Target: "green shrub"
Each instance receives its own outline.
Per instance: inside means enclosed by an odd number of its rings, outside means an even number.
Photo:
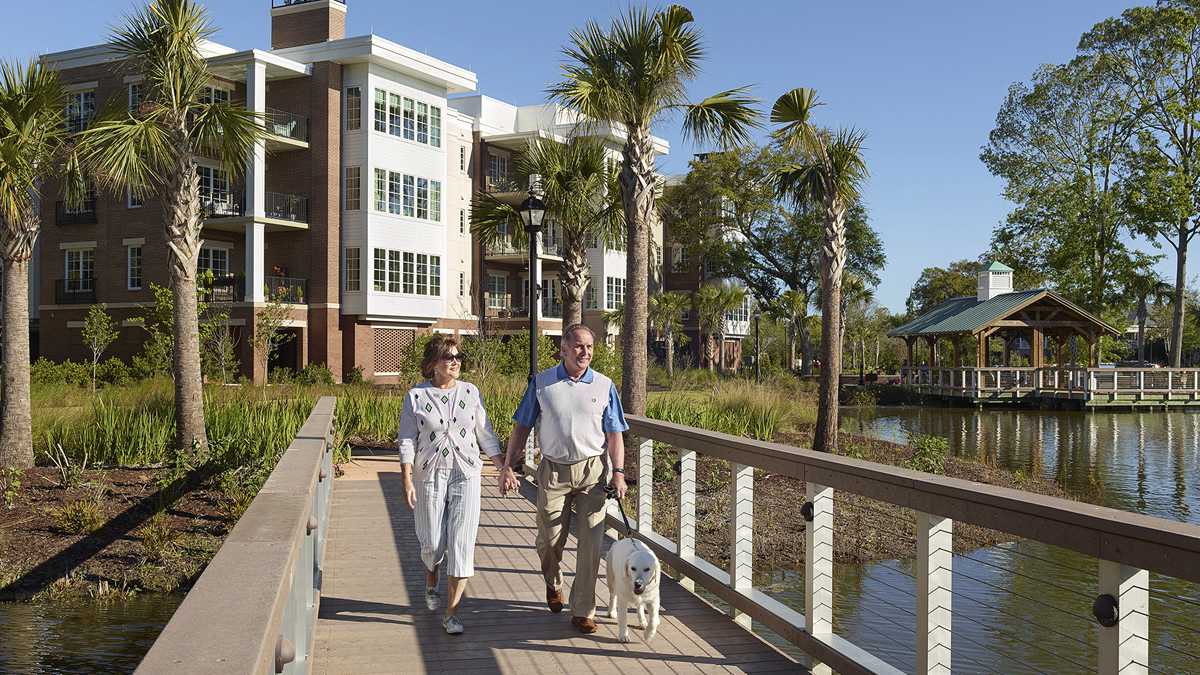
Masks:
[[[912,448],[913,454],[912,460],[908,463],[908,468],[928,473],[939,474],[944,473],[944,462],[950,451],[949,442],[942,437],[923,435],[909,437],[909,444]]]
[[[268,384],[283,385],[291,384],[294,381],[293,370],[288,367],[279,367],[270,371],[268,379]]]
[[[68,534],[91,534],[100,529],[105,523],[100,513],[98,504],[94,501],[86,500],[78,500],[69,502],[56,510],[54,516],[59,530]]]
[[[860,388],[855,387],[844,390],[844,403],[848,406],[875,406],[877,403],[875,392],[868,387]]]
[[[296,375],[295,379],[296,383],[308,386],[319,385],[334,385],[334,379],[332,373],[324,363],[310,363]]]
[[[225,493],[221,500],[221,506],[225,513],[225,523],[228,530],[232,530],[233,527],[246,511],[254,499],[255,494],[246,489],[235,489]]]
[[[72,362],[68,360],[61,363],[55,363],[43,357],[41,357],[30,366],[30,384],[66,384],[76,386],[90,386],[91,380],[91,370],[90,365]]]
[[[112,357],[97,367],[97,381],[114,386],[124,386],[129,384],[133,379],[133,371],[120,359],[116,357]]]
[[[161,563],[173,557],[177,549],[177,543],[181,533],[172,527],[166,514],[160,513],[147,520],[139,532],[145,555],[148,560]]]
[[[343,380],[345,384],[351,384],[356,385],[364,383],[364,370],[362,365],[356,365],[347,373]]]

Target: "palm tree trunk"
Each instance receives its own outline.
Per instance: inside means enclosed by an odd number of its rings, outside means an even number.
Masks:
[[[841,285],[846,253],[844,207],[839,199],[835,197],[827,203],[821,238],[821,267],[823,291],[822,326],[822,356],[823,360],[818,395],[818,414],[813,440],[813,450],[823,452],[835,452],[837,447],[840,380],[842,359],[841,350]]]
[[[196,274],[200,240],[200,232],[198,179],[188,139],[182,121],[176,130],[176,141],[182,149],[167,186],[167,198],[164,202],[164,223],[168,239],[175,335],[173,351],[177,435],[176,448],[182,451],[190,450],[194,438],[199,441],[201,454],[206,453],[208,447],[204,421],[202,376],[200,366]]]
[[[666,357],[666,367],[668,379],[673,379],[674,371],[673,372],[674,350],[674,330],[669,324],[666,333],[665,355]]]
[[[29,253],[12,255],[5,251],[3,274],[3,369],[0,375],[0,467],[25,470],[34,466],[30,388],[30,358],[28,300]],[[38,224],[35,218],[32,225],[35,238]]]
[[[718,360],[718,372],[723,375],[726,374],[726,341],[727,335],[724,328],[717,333],[717,339],[716,352]]]
[[[648,273],[649,225],[655,202],[656,183],[655,179],[653,148],[648,128],[629,128],[629,138],[623,149],[624,161],[620,178],[622,198],[626,221],[627,247],[626,293],[622,353],[622,402],[625,410],[634,415],[644,415],[646,406],[646,386],[647,355],[646,342],[648,319]]]
[[[811,332],[807,324],[807,316],[798,318],[796,325],[800,345],[801,361],[800,375],[804,377],[812,377],[813,373],[813,348]]]
[[[789,355],[788,370],[792,375],[796,374],[795,362],[797,337],[796,322],[793,320],[788,322],[788,331],[787,335],[788,341],[788,353]]]
[[[705,342],[705,354],[707,362],[707,367],[710,372],[715,370],[715,359],[714,355],[715,347],[715,343],[712,332],[706,332],[704,336]]]
[[[577,236],[569,229],[564,229],[563,261],[559,273],[559,280],[563,305],[562,328],[564,332],[569,327],[582,322],[582,301],[585,288],[589,280],[590,267],[586,255],[586,250],[582,245],[582,237]]]

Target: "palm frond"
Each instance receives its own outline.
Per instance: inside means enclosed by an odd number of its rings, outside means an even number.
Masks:
[[[102,187],[116,192],[132,185],[136,194],[143,194],[147,187],[163,184],[162,168],[168,165],[176,155],[172,133],[156,117],[134,118],[126,114],[122,117],[103,116],[80,134],[78,148],[82,163]]]
[[[682,130],[685,137],[692,139],[699,144],[713,144],[726,148],[747,143],[751,140],[751,131],[762,129],[762,115],[755,107],[762,101],[748,95],[749,87],[743,87],[711,96],[696,104],[683,106]]]
[[[221,159],[223,165],[229,169],[232,175],[238,175],[245,165],[247,156],[254,148],[256,143],[270,135],[262,124],[262,115],[228,103],[197,104],[191,108],[195,115],[189,129],[190,136],[202,145],[215,146]]]
[[[821,150],[821,145],[815,122],[812,118],[812,109],[824,104],[819,102],[815,90],[807,88],[796,88],[779,97],[771,110],[770,122],[783,125],[772,135],[790,149],[803,151],[808,153],[819,154]]]
[[[526,250],[528,238],[525,232],[524,225],[516,208],[502,201],[490,193],[480,192],[472,204],[472,220],[471,231],[485,247],[496,247],[511,238],[511,245],[519,250]]]

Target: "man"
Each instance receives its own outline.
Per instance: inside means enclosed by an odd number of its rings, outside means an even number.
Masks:
[[[561,364],[538,374],[530,383],[513,418],[515,423],[498,483],[502,495],[519,487],[512,468],[539,416],[541,420],[539,437],[541,460],[538,469],[537,537],[536,544],[547,589],[547,604],[553,613],[563,609],[561,558],[568,537],[573,503],[578,516],[577,538],[578,542],[577,568],[570,596],[573,625],[583,633],[595,632],[595,589],[602,546],[605,509],[605,477],[611,465],[613,476],[608,483],[622,499],[626,492],[622,432],[628,429],[617,391],[609,378],[589,368],[594,348],[594,333],[581,323],[566,328],[560,344]]]

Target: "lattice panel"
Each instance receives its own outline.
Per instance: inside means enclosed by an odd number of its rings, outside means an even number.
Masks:
[[[404,351],[413,345],[416,331],[407,329],[393,329],[375,328],[374,333],[374,360],[376,373],[394,373],[400,371]]]

